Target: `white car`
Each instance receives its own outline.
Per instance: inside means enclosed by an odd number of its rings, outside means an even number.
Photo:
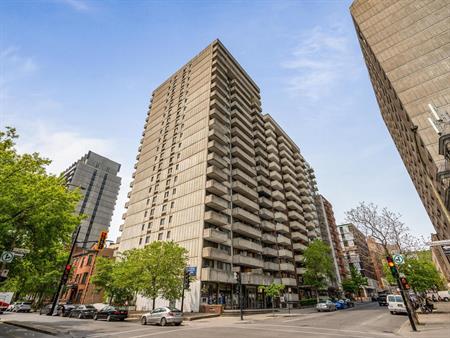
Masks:
[[[7,311],[16,312],[31,312],[31,302],[17,302],[13,304],[12,304],[8,307]]]
[[[140,321],[142,325],[153,324],[158,324],[162,326],[166,325],[171,324],[178,326],[182,323],[183,319],[183,315],[181,311],[175,308],[171,307],[162,307],[154,310],[148,313],[143,314]]]
[[[387,298],[388,308],[391,314],[404,313],[408,312],[407,311],[401,295],[397,295],[391,294],[387,296]]]
[[[336,304],[329,300],[319,300],[319,301],[316,306],[316,310],[319,312],[326,311],[332,312],[330,311],[336,311]]]

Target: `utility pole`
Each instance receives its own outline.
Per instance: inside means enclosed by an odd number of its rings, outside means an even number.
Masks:
[[[240,313],[240,320],[243,320],[243,306],[242,291],[242,287],[241,272],[239,271],[235,271],[234,274],[234,278],[236,279],[238,287],[238,294]],[[237,270],[239,267],[234,268]]]
[[[186,269],[184,270],[183,283],[182,291],[181,306],[181,312],[183,313],[184,304],[185,290],[185,289],[189,289],[190,283],[190,272]]]

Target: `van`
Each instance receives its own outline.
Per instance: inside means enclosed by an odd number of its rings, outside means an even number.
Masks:
[[[391,294],[386,296],[388,297],[387,298],[388,308],[391,314],[403,313],[407,313],[407,311],[401,295],[397,295]]]

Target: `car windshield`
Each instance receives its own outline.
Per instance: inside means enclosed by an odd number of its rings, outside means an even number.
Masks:
[[[173,307],[168,307],[168,309],[172,312],[182,312],[178,309]]]
[[[395,296],[395,301],[397,302],[401,302],[402,304],[403,300],[401,296]]]
[[[86,308],[89,309],[95,309],[95,307],[91,305],[86,305]]]

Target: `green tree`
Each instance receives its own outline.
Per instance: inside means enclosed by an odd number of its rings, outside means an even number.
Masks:
[[[326,287],[331,279],[334,278],[334,269],[332,257],[331,248],[321,240],[314,240],[304,252],[304,260],[305,272],[303,277],[304,279],[304,284],[312,287],[316,292],[316,298],[319,299],[319,290]]]
[[[1,290],[16,291],[16,297],[25,294],[33,295],[38,299],[48,296],[53,293],[58,281],[67,253],[66,249],[71,239],[71,235],[81,220],[80,216],[74,214],[75,208],[81,197],[79,191],[70,191],[66,188],[64,180],[60,177],[47,173],[46,168],[51,161],[43,158],[36,153],[30,154],[19,154],[15,147],[15,141],[18,137],[14,128],[8,128],[0,133],[0,251],[16,248],[25,248],[31,251],[22,258],[16,257],[12,263],[8,265],[9,273],[9,279],[0,285]]]
[[[350,278],[344,279],[342,282],[342,286],[344,291],[349,292],[353,294],[358,294],[356,295],[360,296],[360,292],[363,286],[368,285],[368,281],[366,277],[362,276],[360,272],[353,266],[350,266]]]
[[[271,283],[270,285],[264,286],[260,286],[259,288],[263,290],[267,296],[271,297],[272,301],[272,314],[274,317],[274,307],[275,303],[274,298],[276,297],[280,297],[280,296],[282,292],[285,288],[286,287],[282,284]]]

